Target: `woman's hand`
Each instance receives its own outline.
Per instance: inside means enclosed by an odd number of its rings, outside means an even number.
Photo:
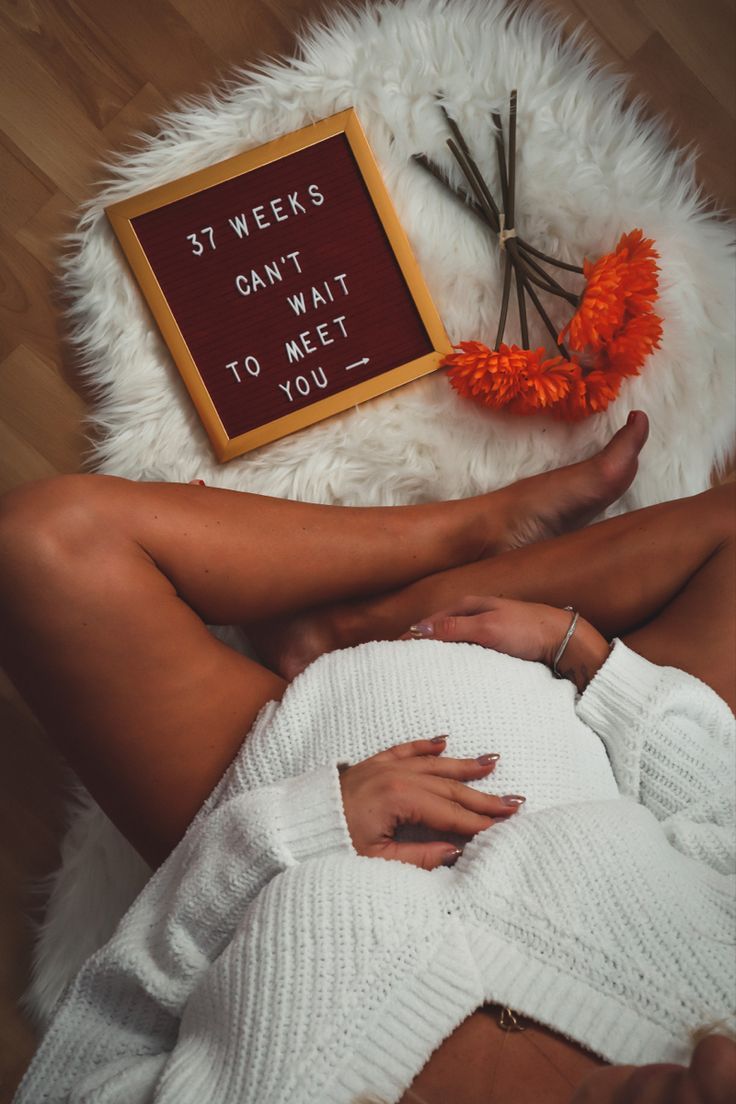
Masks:
[[[424,638],[448,641],[475,643],[521,659],[544,663],[551,668],[557,651],[570,626],[572,615],[569,611],[544,604],[504,598],[468,596],[462,599],[451,609],[438,612],[414,625],[403,639]],[[579,616],[575,630],[566,647],[559,665],[559,673],[574,682],[578,690],[582,691],[610,653],[608,642],[589,622]]]
[[[550,663],[569,624],[569,613],[548,605],[503,598],[470,596],[459,600],[452,609],[440,611],[412,626],[408,636],[418,636],[441,640],[474,643],[526,660]]]
[[[604,1066],[583,1080],[570,1100],[570,1104],[732,1104],[734,1088],[736,1084],[736,1042],[722,1035],[707,1035],[698,1043],[691,1058],[689,1068],[673,1064],[651,1064],[640,1067],[624,1066]]]
[[[361,855],[403,861],[427,869],[450,864],[460,855],[459,849],[449,842],[398,842],[393,838],[396,828],[404,824],[421,824],[438,831],[469,837],[514,814],[525,799],[519,795],[491,796],[467,786],[464,782],[486,778],[495,768],[498,756],[487,754],[475,759],[439,758],[445,747],[445,736],[397,745],[341,771],[340,781],[347,824],[356,850]]]

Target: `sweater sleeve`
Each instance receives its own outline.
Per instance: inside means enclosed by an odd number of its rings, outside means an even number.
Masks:
[[[43,1104],[96,1100],[134,1104],[155,1099],[155,1084],[176,1042],[179,1023],[185,1004],[198,982],[227,945],[247,907],[266,884],[287,867],[330,852],[354,852],[344,813],[336,763],[258,790],[238,793],[214,807],[202,809],[179,844],[138,897],[107,944],[88,959],[68,989],[14,1098],[14,1104]]]
[[[736,792],[736,719],[724,701],[702,681],[674,667],[657,666],[616,640],[609,656],[576,703],[577,715],[599,735],[605,745],[620,792],[646,806],[660,821],[671,844],[681,852],[724,873],[734,872],[736,839],[734,796]]]

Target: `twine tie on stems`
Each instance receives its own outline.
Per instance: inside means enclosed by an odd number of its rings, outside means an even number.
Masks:
[[[507,239],[517,237],[517,230],[513,227],[505,228],[505,214],[502,210],[499,214],[499,229],[498,233],[500,250],[503,251],[505,248],[505,243]]]

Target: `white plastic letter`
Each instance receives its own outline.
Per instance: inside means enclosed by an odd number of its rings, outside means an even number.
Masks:
[[[296,214],[300,212],[304,213],[307,211],[298,199],[298,190],[288,194],[289,203],[293,214]]]
[[[263,215],[264,208],[262,204],[252,209],[252,214],[260,229],[264,229],[270,227],[271,223],[267,221]]]
[[[239,238],[248,237],[249,233],[246,218],[244,214],[241,214],[233,218],[228,219],[229,223]]]
[[[287,296],[287,300],[294,311],[296,315],[304,314],[306,310],[305,300],[303,291],[292,296]]]
[[[295,340],[286,341],[285,345],[288,361],[290,364],[304,358],[304,353]]]

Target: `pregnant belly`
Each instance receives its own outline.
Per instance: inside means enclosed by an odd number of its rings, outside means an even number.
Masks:
[[[527,811],[570,802],[610,799],[618,794],[602,741],[575,715],[575,690],[569,682],[554,679],[544,665],[518,660],[475,645],[424,641],[373,642],[322,656],[293,681],[266,727],[254,732],[246,743],[244,760],[254,784],[264,785],[332,761],[357,762],[399,742],[447,734],[447,756],[473,757],[493,751],[502,757],[490,778],[474,785],[489,792],[525,794]]]

